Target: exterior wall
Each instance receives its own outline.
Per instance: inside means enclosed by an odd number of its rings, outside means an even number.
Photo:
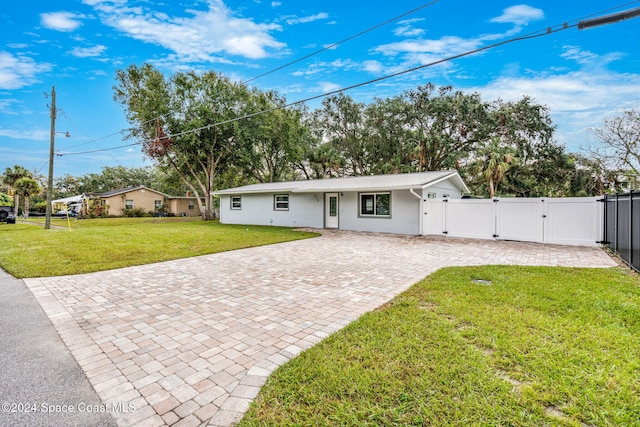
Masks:
[[[419,213],[420,201],[407,190],[396,190],[391,192],[391,213],[390,217],[364,217],[359,215],[359,192],[343,192],[339,199],[339,229],[355,231],[378,232],[420,235]]]
[[[462,192],[449,180],[445,180],[433,186],[428,187],[424,190],[426,199],[427,193],[435,193],[435,198],[441,198],[447,195],[452,199],[458,199],[462,197]]]
[[[167,206],[168,212],[174,214],[178,216],[201,216],[201,212],[198,205],[197,201],[195,197],[182,197],[178,198],[172,198],[167,200]],[[194,206],[191,210],[189,207],[189,202],[193,201]]]
[[[259,194],[241,194],[242,200],[241,209],[237,210],[231,209],[231,196],[227,195],[220,196],[220,222],[227,224],[239,224],[268,225],[294,227],[303,227],[324,228],[324,195],[320,193],[289,193],[289,210],[285,211],[274,210],[274,194],[288,194],[286,193],[261,193]]]
[[[147,212],[155,212],[155,201],[160,200],[164,205],[165,201],[165,196],[156,192],[145,189],[137,189],[132,191],[115,195],[110,197],[102,198],[108,206],[107,213],[109,215],[121,216],[125,207],[125,200],[133,200],[134,204],[133,209],[142,209]]]
[[[231,195],[220,195],[220,219],[222,223],[233,224],[278,225],[282,226],[324,228],[325,204],[325,193],[289,193],[290,203],[288,211],[275,211],[274,206],[274,193],[258,193],[254,194],[242,194],[242,206],[240,210],[231,209]],[[391,216],[385,217],[360,216],[359,211],[359,192],[331,191],[339,194],[339,229],[354,231],[379,232],[415,235],[421,234],[421,200],[406,189],[391,191]],[[423,198],[426,199],[428,193],[435,193],[435,197],[440,198],[447,194],[452,199],[462,198],[462,193],[450,180],[446,180],[428,188],[424,192]],[[368,190],[363,193],[390,192],[383,191]],[[415,192],[420,195],[421,190]]]

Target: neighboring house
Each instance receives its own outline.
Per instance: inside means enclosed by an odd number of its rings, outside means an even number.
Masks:
[[[83,202],[84,194],[60,199],[52,200],[52,212],[67,211],[75,213],[80,212]]]
[[[230,224],[274,225],[296,227],[331,228],[346,230],[411,234],[422,234],[426,202],[430,198],[459,198],[470,191],[456,171],[368,176],[257,184],[217,191],[212,194],[220,198],[220,222]]]
[[[94,213],[98,215],[121,216],[127,210],[140,209],[145,212],[152,213],[164,213],[179,216],[201,216],[196,197],[187,197],[173,196],[142,186],[119,189],[102,193],[86,193],[81,195],[52,201],[53,209],[62,210],[67,208],[83,215]]]

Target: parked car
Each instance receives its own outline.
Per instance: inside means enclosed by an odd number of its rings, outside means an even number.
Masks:
[[[67,211],[68,210],[60,210],[54,214],[53,215],[55,216],[62,217],[64,218],[68,216],[71,217],[77,217],[77,213],[75,211],[71,210]]]
[[[0,206],[0,222],[5,222],[9,224],[15,224],[16,220],[16,216],[15,215],[12,207],[10,206]]]

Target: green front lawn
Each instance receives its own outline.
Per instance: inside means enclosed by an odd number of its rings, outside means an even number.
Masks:
[[[223,225],[216,221],[205,221],[181,218],[112,218],[102,219],[71,220],[71,231],[67,227],[67,220],[51,219],[56,228],[47,230],[40,226],[18,223],[14,225],[0,224],[0,267],[18,278],[63,275],[92,272],[214,253],[218,252],[282,242],[317,236],[319,234],[297,231],[283,227]]]
[[[443,269],[421,281],[383,307],[364,316],[274,371],[239,426],[640,426],[640,281],[637,275],[621,269],[586,269],[486,266]]]

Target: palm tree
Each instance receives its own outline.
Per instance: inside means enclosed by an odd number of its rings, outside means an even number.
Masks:
[[[16,216],[18,214],[19,206],[19,194],[15,190],[15,186],[16,182],[22,178],[33,176],[28,170],[23,167],[19,165],[15,165],[13,169],[8,167],[5,170],[3,177],[3,183],[9,187],[9,195],[14,197],[14,202]]]
[[[23,211],[25,218],[28,218],[30,197],[39,193],[43,190],[35,179],[28,177],[23,177],[16,181],[14,184],[16,192],[16,195],[21,195],[25,198]]]
[[[495,197],[495,188],[498,183],[503,180],[507,172],[517,160],[514,156],[513,148],[501,144],[501,139],[493,136],[489,142],[480,147],[476,161],[476,169],[488,182],[489,186],[490,198]]]

